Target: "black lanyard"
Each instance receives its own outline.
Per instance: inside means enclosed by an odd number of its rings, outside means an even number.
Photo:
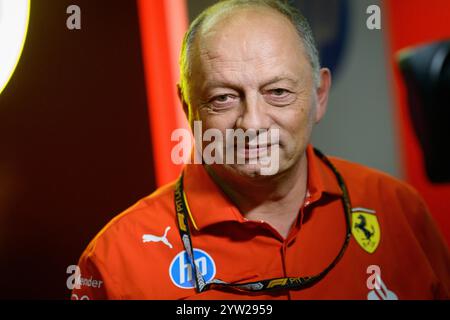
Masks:
[[[284,277],[267,279],[251,282],[231,284],[218,279],[214,279],[206,283],[194,260],[193,248],[190,233],[188,215],[190,215],[189,209],[183,188],[183,175],[182,173],[176,184],[174,197],[179,233],[194,274],[196,289],[199,293],[214,288],[218,287],[235,289],[241,291],[252,292],[278,290],[283,289],[298,290],[310,287],[322,279],[332,269],[333,269],[342,257],[348,245],[351,235],[351,205],[347,188],[341,175],[327,157],[318,150],[314,149],[315,154],[332,170],[335,175],[343,194],[341,198],[344,209],[346,224],[346,235],[342,246],[338,254],[330,264],[321,272],[313,276],[297,277]]]

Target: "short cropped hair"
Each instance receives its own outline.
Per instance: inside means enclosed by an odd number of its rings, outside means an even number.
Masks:
[[[187,102],[187,93],[189,81],[191,74],[191,56],[192,46],[198,32],[203,25],[206,19],[222,13],[225,11],[237,8],[244,7],[259,6],[273,9],[287,17],[296,29],[298,34],[304,45],[308,59],[311,65],[313,72],[313,77],[316,87],[320,85],[320,62],[317,47],[309,24],[305,17],[301,14],[299,10],[288,3],[288,1],[278,0],[223,0],[206,9],[190,24],[189,28],[185,34],[182,45],[180,57],[180,86],[183,97]]]

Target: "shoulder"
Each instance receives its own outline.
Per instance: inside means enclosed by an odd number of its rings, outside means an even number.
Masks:
[[[350,195],[350,199],[353,209],[368,209],[373,210],[384,229],[387,235],[386,230],[392,230],[393,235],[400,230],[410,230],[404,231],[403,235],[410,234],[421,243],[427,243],[429,238],[429,234],[438,232],[425,202],[418,192],[409,184],[378,170],[345,160],[334,157],[329,158],[336,167],[343,177]]]
[[[139,200],[133,205],[116,216],[104,226],[100,232],[92,239],[83,254],[85,256],[105,256],[109,255],[113,243],[116,250],[123,246],[123,250],[127,250],[129,242],[139,242],[143,233],[152,233],[157,234],[161,233],[161,228],[172,225],[174,221],[173,197],[174,183],[170,183],[158,189],[151,194]]]
[[[424,206],[424,203],[417,190],[407,183],[382,171],[353,162],[336,157],[329,157],[331,161],[342,175],[353,198],[357,199],[362,198],[367,198],[391,204],[393,201],[403,206]]]

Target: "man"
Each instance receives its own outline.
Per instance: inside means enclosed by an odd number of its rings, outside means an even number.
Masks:
[[[185,37],[182,50],[180,96],[192,126],[199,120],[203,130],[216,129],[226,136],[229,129],[260,133],[277,131],[277,140],[248,141],[241,147],[232,147],[246,162],[187,164],[179,180],[158,190],[112,220],[92,241],[80,259],[79,266],[81,274],[72,295],[73,299],[410,299],[449,298],[450,260],[447,249],[422,200],[412,188],[380,172],[336,158],[327,159],[309,144],[312,128],[325,114],[331,82],[330,70],[320,67],[309,25],[297,11],[283,2],[270,0],[248,1],[230,0],[219,3],[203,12],[192,24]],[[277,161],[277,172],[262,174],[263,163],[248,161],[262,155]],[[226,142],[223,151],[229,151],[230,145]]]

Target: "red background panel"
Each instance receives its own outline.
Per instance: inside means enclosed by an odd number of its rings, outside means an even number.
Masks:
[[[396,118],[399,128],[403,173],[406,179],[422,194],[447,241],[450,245],[450,184],[439,185],[430,183],[426,176],[423,158],[421,152],[420,146],[413,130],[408,111],[407,96],[404,85],[395,60],[395,56],[398,51],[405,48],[441,39],[450,38],[450,0],[433,0],[429,1],[419,0],[385,0],[383,13],[385,13],[389,38],[389,46],[388,53],[394,76],[393,87],[395,92]]]
[[[171,134],[175,129],[188,127],[181,105],[178,100],[176,87],[179,72],[178,59],[179,51],[184,32],[187,28],[187,12],[185,1],[179,0],[137,0],[139,14],[143,60],[146,82],[150,129],[153,148],[156,181],[158,186],[168,183],[177,178],[183,166],[174,164],[171,158],[171,150],[176,143],[171,141]]]

